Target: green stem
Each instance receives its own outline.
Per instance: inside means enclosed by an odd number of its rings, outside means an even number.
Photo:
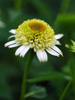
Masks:
[[[14,10],[17,11],[19,11],[21,9],[22,1],[23,0],[15,0]]]
[[[33,51],[31,49],[29,57],[27,61],[27,63],[25,67],[23,78],[21,91],[21,96],[20,100],[24,100],[24,96],[26,91],[26,83],[28,71],[32,61],[34,56]]]
[[[74,100],[75,100],[75,72],[74,61],[74,57],[72,52],[70,55],[70,60],[71,62],[70,67],[72,76],[73,82],[74,95]]]
[[[64,100],[65,95],[67,94],[65,93],[69,90],[68,89],[70,86],[72,82],[72,80],[70,80],[67,85],[62,94],[59,100]]]

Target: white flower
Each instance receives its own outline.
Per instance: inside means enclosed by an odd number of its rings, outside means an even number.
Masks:
[[[19,55],[22,57],[24,57],[27,52],[28,52],[30,48],[34,50],[34,52],[36,52],[37,57],[41,63],[42,62],[49,60],[48,59],[48,57],[46,51],[50,54],[58,57],[61,55],[63,56],[62,51],[55,45],[61,45],[59,41],[58,41],[61,37],[62,39],[63,34],[54,35],[54,30],[45,22],[41,20],[33,19],[32,20],[28,20],[26,21],[17,28],[19,29],[14,29],[10,30],[10,33],[14,34],[9,37],[10,38],[14,37],[15,39],[11,41],[6,43],[5,46],[5,47],[14,48],[12,47],[16,47],[20,46],[19,47],[16,51],[15,54],[16,56]]]

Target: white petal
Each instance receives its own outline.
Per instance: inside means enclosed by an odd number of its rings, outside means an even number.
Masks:
[[[63,56],[62,52],[58,47],[54,46],[50,47],[55,51]]]
[[[10,41],[5,44],[5,48],[6,47],[10,45],[16,43],[14,40],[12,41]]]
[[[11,35],[8,39],[13,38],[11,37],[15,37],[15,35]]]
[[[61,45],[59,41],[56,41],[56,45]]]
[[[25,46],[23,50],[21,51],[20,56],[24,57],[26,53],[27,53],[30,48],[29,46]]]
[[[63,34],[58,34],[54,36],[56,37],[54,38],[59,39],[63,37]]]
[[[54,56],[55,56],[59,57],[59,53],[58,53],[53,50],[47,50],[47,52]]]
[[[7,47],[11,48],[16,47],[20,45],[17,44],[14,44]]]
[[[16,30],[17,29],[12,29],[8,32],[15,34]]]
[[[47,55],[45,51],[38,50],[36,53],[37,56],[40,62],[43,62],[48,60],[48,59]]]
[[[15,55],[19,55],[21,52],[25,47],[26,46],[21,46],[16,50]]]

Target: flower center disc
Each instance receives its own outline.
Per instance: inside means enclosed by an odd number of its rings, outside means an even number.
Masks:
[[[29,27],[33,30],[40,31],[44,31],[46,28],[47,27],[43,24],[39,22],[33,22],[29,24]]]

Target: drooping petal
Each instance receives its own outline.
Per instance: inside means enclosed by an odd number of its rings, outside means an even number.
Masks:
[[[23,49],[25,48],[25,46],[21,46],[16,50],[15,54],[16,56],[20,54]]]
[[[14,41],[10,41],[5,44],[5,48],[6,47],[10,45],[17,43],[13,40]]]
[[[58,34],[54,36],[56,37],[54,38],[59,39],[63,37],[63,34]]]
[[[47,55],[45,51],[38,50],[36,53],[37,56],[40,62],[44,62],[48,60],[48,59]]]
[[[21,51],[20,56],[23,57],[24,57],[26,53],[27,53],[30,48],[29,46],[25,46],[23,50]]]
[[[15,37],[15,35],[11,35],[8,39],[13,38],[11,37]]]
[[[56,46],[52,46],[51,48],[58,53],[63,56],[62,51]]]
[[[11,45],[7,46],[10,48],[11,48],[19,46],[18,44],[13,44]]]
[[[60,45],[62,44],[58,41],[56,41],[56,45]]]
[[[47,50],[48,53],[54,56],[55,56],[59,57],[59,53],[58,53],[53,50]]]
[[[16,29],[11,29],[9,32],[13,34],[17,33],[16,32]]]

